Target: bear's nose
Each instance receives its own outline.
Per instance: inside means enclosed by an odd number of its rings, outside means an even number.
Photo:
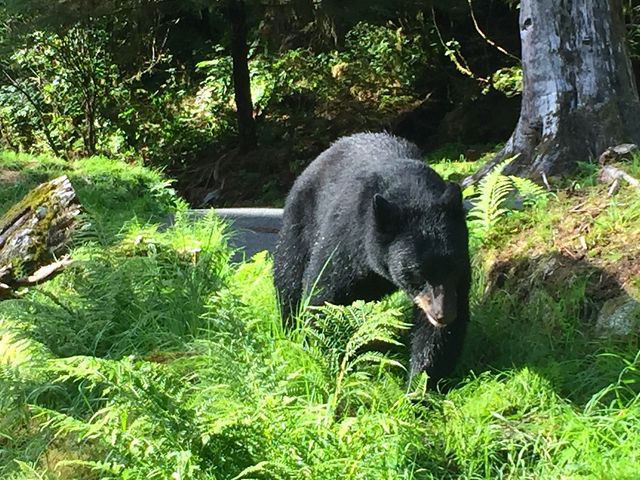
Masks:
[[[422,292],[413,299],[415,304],[422,310],[431,324],[439,329],[449,324],[445,315],[444,289],[436,287],[434,288],[430,288]]]

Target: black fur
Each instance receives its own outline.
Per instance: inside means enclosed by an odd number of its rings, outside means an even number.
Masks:
[[[448,325],[439,329],[431,324],[422,309],[415,307],[411,346],[411,375],[425,370],[433,380],[449,375],[460,354],[469,318],[470,273],[467,230],[459,187],[442,179],[437,173],[417,159],[420,153],[415,145],[384,133],[363,133],[340,139],[315,159],[296,181],[286,200],[282,228],[275,254],[274,275],[285,323],[298,307],[303,296],[311,292],[311,305],[326,303],[348,304],[357,299],[375,300],[399,288],[413,298],[422,293],[436,299],[436,292],[443,292],[439,313]]]

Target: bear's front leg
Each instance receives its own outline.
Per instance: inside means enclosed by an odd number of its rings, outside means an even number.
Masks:
[[[447,377],[454,369],[461,354],[467,327],[466,318],[458,318],[450,325],[440,328],[433,326],[426,317],[425,313],[419,307],[414,307],[411,340],[410,378],[424,371],[429,377],[429,383],[434,384],[442,378]]]

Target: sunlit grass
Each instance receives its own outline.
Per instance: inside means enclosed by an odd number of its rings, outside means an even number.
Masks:
[[[463,359],[448,390],[427,389],[424,377],[407,386],[405,348],[383,354],[361,347],[370,342],[398,342],[409,318],[409,302],[400,294],[375,303],[358,302],[346,307],[331,306],[305,312],[293,332],[282,330],[271,274],[271,260],[265,253],[242,265],[231,265],[225,226],[213,216],[193,224],[178,214],[175,226],[164,231],[139,214],[165,205],[161,176],[99,159],[82,170],[97,191],[115,188],[120,178],[140,179],[140,211],[123,207],[136,189],[125,188],[121,202],[105,205],[104,243],[91,234],[80,235],[72,253],[77,264],[52,281],[24,293],[23,299],[0,302],[0,477],[10,479],[172,478],[189,479],[478,479],[637,478],[640,474],[640,369],[637,334],[621,338],[601,338],[593,334],[595,300],[589,298],[593,280],[602,274],[601,259],[624,258],[623,240],[637,229],[637,197],[625,189],[617,199],[601,201],[601,187],[584,186],[580,198],[564,193],[551,197],[546,205],[506,215],[475,258],[471,325]],[[570,210],[583,201],[599,214],[583,218],[590,226],[585,239],[602,250],[559,268],[560,222],[584,221]],[[462,173],[468,166],[451,163],[447,168]],[[105,197],[85,195],[99,206]],[[505,262],[497,278],[495,261]]]
[[[187,204],[178,198],[169,181],[160,172],[137,165],[133,165],[99,156],[68,162],[48,156],[33,157],[22,154],[3,152],[0,156],[0,215],[40,183],[64,174],[68,176],[84,209],[84,217],[88,222],[81,233],[103,243],[111,242],[128,221],[137,220],[142,223],[152,222],[156,223],[163,222],[171,212],[185,208]]]

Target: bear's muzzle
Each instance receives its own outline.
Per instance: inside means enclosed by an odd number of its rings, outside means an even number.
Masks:
[[[439,285],[434,287],[429,286],[413,299],[414,303],[424,312],[429,322],[436,328],[442,328],[452,323],[455,318],[455,302],[446,296],[444,286]]]

